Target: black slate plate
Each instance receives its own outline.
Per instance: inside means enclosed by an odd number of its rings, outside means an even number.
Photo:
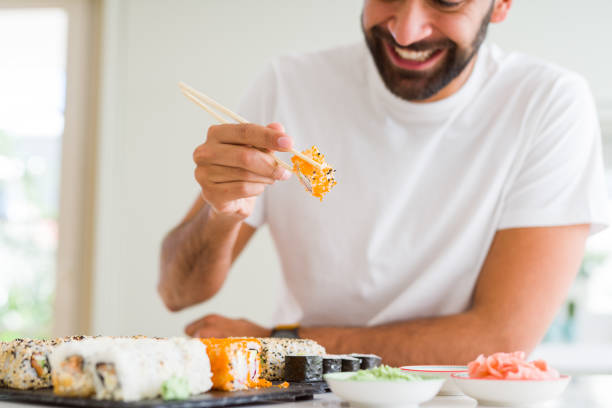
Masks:
[[[122,408],[213,408],[276,401],[292,401],[313,399],[313,395],[329,391],[326,383],[324,381],[309,383],[291,383],[288,388],[281,388],[275,387],[231,392],[213,391],[194,396],[186,400],[174,401],[165,401],[158,399],[133,402],[125,402],[105,400],[98,400],[90,398],[75,398],[55,396],[51,389],[33,390],[17,390],[5,388],[0,388],[0,402],[6,401],[67,407]]]

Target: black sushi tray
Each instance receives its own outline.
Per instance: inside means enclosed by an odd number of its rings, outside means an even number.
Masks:
[[[325,381],[319,382],[291,383],[288,388],[273,387],[229,392],[213,391],[193,396],[185,400],[167,401],[159,399],[126,402],[85,398],[62,397],[54,395],[51,388],[39,390],[17,390],[0,387],[0,402],[16,402],[49,406],[73,407],[116,408],[211,408],[253,404],[307,400],[312,399],[314,394],[324,393],[330,391]]]

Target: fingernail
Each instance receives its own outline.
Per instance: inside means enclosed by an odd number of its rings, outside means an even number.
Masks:
[[[291,139],[288,137],[284,136],[277,139],[277,145],[278,147],[287,149],[291,147]]]
[[[291,176],[291,172],[284,168],[281,174],[281,180],[286,180],[290,178]]]

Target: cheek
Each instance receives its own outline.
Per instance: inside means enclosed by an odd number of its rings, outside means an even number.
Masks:
[[[490,7],[490,0],[469,0],[464,7],[456,13],[438,13],[436,21],[441,31],[450,39],[463,48],[467,48],[471,46]]]
[[[448,38],[462,48],[471,46],[474,39],[480,27],[480,21],[469,15],[462,14],[460,15],[440,15],[435,20],[435,29],[443,35]]]
[[[392,17],[397,6],[391,3],[387,3],[379,0],[365,0],[362,15],[362,24],[365,30],[367,30],[387,20]]]

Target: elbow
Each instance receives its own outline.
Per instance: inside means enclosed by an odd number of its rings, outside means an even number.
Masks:
[[[527,355],[531,354],[531,353],[539,341],[539,339],[534,339],[533,336],[521,335],[510,330],[508,331],[501,331],[496,335],[495,335],[491,342],[491,350],[487,353],[482,354],[492,354],[496,352],[504,352],[509,353],[517,351],[523,351]]]
[[[499,349],[497,351],[511,352],[522,351],[527,355],[531,354],[544,336],[550,323],[547,318],[531,313],[522,313],[513,311],[501,316],[496,316],[496,324],[492,325],[494,329],[495,333],[493,337]]]
[[[504,352],[508,353],[518,351],[523,351],[527,356],[531,353],[542,339],[545,333],[541,327],[530,324],[530,321],[507,315],[502,316],[498,315],[493,316],[488,314],[473,311],[470,313],[475,319],[475,331],[483,334],[480,341],[474,344],[473,355],[475,359],[479,354],[490,355],[497,352]]]
[[[157,291],[164,304],[169,311],[173,312],[177,312],[183,309],[185,306],[181,304],[179,300],[176,295],[171,292],[164,283],[160,281],[157,287]]]
[[[174,252],[170,244],[169,238],[170,234],[163,239],[160,254],[160,265],[159,278],[157,286],[157,292],[167,309],[172,312],[176,312],[181,310],[185,307],[179,289],[176,284],[179,280],[176,279],[177,265],[173,265],[176,261],[176,257],[173,256]]]
[[[167,309],[172,312],[177,312],[189,307],[208,300],[214,296],[220,289],[222,285],[220,282],[213,282],[212,284],[202,285],[202,282],[184,281],[179,284],[172,284],[164,280],[162,271],[162,276],[157,286],[157,291]]]
[[[184,258],[179,255],[166,238],[162,244],[160,260],[160,273],[157,287],[157,291],[167,309],[172,312],[176,312],[209,299],[213,297],[220,289],[223,283],[226,273],[216,273],[199,269],[191,262],[186,262]]]
[[[513,330],[510,327],[507,331],[507,335],[504,344],[506,350],[511,351],[524,351],[526,355],[530,355],[540,342],[544,336],[545,332],[540,335],[536,332],[525,328],[522,330]]]

